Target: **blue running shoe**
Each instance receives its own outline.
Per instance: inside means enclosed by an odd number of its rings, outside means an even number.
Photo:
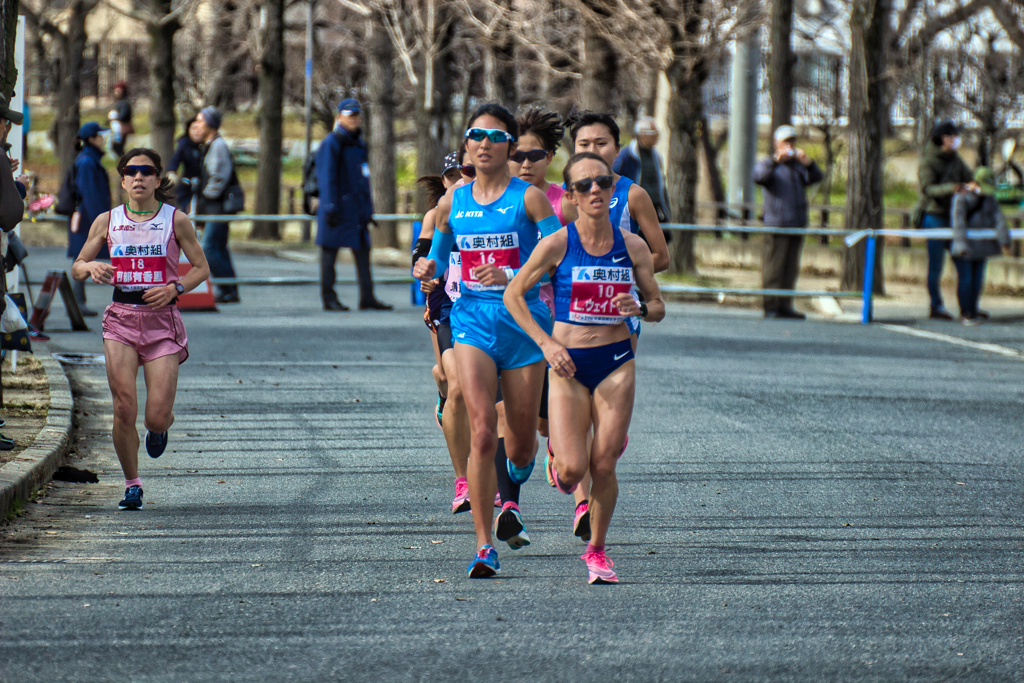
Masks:
[[[529,480],[535,465],[535,459],[530,462],[528,466],[524,468],[519,468],[514,465],[511,460],[507,460],[507,471],[511,479],[515,484],[520,485],[524,484]]]
[[[435,412],[435,416],[438,427],[443,429],[442,421],[443,419],[443,413],[444,407],[446,403],[446,397],[441,396],[439,392]]]
[[[126,488],[124,499],[119,504],[119,509],[124,510],[137,510],[141,508],[143,504],[142,498],[143,496],[143,490],[140,486],[134,485]]]
[[[168,443],[168,432],[154,433],[147,430],[145,441],[146,448],[148,453],[151,458],[159,458],[164,452]]]
[[[468,565],[468,572],[469,578],[488,578],[493,576],[500,572],[500,567],[497,552],[493,546],[488,544],[481,547],[473,561]]]

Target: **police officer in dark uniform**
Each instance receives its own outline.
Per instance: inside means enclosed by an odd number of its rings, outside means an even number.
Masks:
[[[360,295],[359,310],[391,310],[392,306],[379,301],[374,297],[370,260],[370,236],[368,226],[372,219],[373,210],[366,143],[361,136],[361,108],[357,99],[347,98],[339,104],[335,130],[322,141],[316,153],[315,164],[319,189],[319,204],[317,212],[317,244],[321,249],[321,295],[324,309],[330,311],[344,311],[350,309],[338,300],[334,287],[336,280],[336,261],[339,248],[352,248],[359,282]]]

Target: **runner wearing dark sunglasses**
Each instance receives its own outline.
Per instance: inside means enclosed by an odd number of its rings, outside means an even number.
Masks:
[[[499,571],[497,552],[492,546],[492,502],[496,488],[494,463],[497,446],[497,418],[495,400],[500,380],[508,429],[505,440],[510,476],[518,483],[525,483],[532,471],[537,447],[536,429],[544,371],[543,353],[512,319],[501,298],[506,285],[536,247],[539,232],[548,235],[561,227],[544,194],[524,181],[511,176],[507,161],[516,150],[517,125],[513,116],[502,106],[490,104],[479,107],[472,115],[466,137],[467,160],[476,168],[476,180],[444,197],[437,206],[436,228],[429,257],[418,260],[413,276],[427,281],[448,267],[450,251],[457,242],[460,250],[462,283],[461,295],[452,308],[451,319],[458,375],[461,379],[469,417],[471,440],[468,476],[477,550],[468,570],[470,578],[490,577]],[[535,289],[525,293],[528,310],[542,328],[550,329],[551,318]],[[521,525],[517,512],[511,515]]]
[[[183,322],[175,303],[178,296],[204,283],[210,274],[208,264],[188,216],[173,207],[173,183],[161,177],[161,158],[154,150],[137,148],[124,155],[118,165],[122,188],[128,195],[127,203],[95,218],[87,240],[72,267],[72,278],[114,286],[113,300],[104,313],[102,325],[107,374],[114,404],[113,443],[125,477],[126,492],[118,507],[127,510],[141,509],[143,490],[138,468],[139,435],[135,426],[138,411],[136,383],[139,366],[143,367],[147,391],[145,410],[146,448],[151,458],[161,457],[168,443],[168,429],[174,421],[173,409],[180,363],[188,359],[188,340]],[[181,251],[187,256],[192,269],[179,281],[178,266]],[[111,265],[95,260],[104,243],[110,246]]]
[[[592,479],[590,494],[590,542],[582,558],[589,570],[589,583],[614,583],[619,580],[605,552],[605,540],[618,495],[615,467],[627,441],[635,394],[635,360],[626,319],[637,316],[654,323],[664,318],[665,310],[654,275],[652,255],[642,238],[612,224],[608,212],[613,194],[610,163],[598,155],[585,153],[573,155],[563,171],[570,201],[579,208],[578,220],[541,241],[504,293],[504,301],[515,320],[541,348],[550,368],[549,408],[551,437],[558,460],[549,455],[545,463],[549,480],[561,493],[573,493],[589,472]],[[535,322],[525,296],[546,274],[553,271],[551,277],[555,292],[555,325],[550,333]],[[635,285],[646,300],[641,305],[632,294]]]

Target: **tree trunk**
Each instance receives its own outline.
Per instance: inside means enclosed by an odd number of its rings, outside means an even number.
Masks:
[[[446,33],[438,37],[437,54],[433,59],[425,56],[420,82],[416,89],[417,171],[418,176],[438,174],[449,143],[449,115],[451,104],[451,90],[453,78],[450,70],[452,55],[448,48],[453,38],[454,21]],[[426,209],[424,193],[418,189],[416,199],[416,211],[422,214]],[[443,12],[452,11],[442,3],[435,8],[438,13],[437,25],[443,24]]]
[[[77,154],[75,148],[80,121],[81,75],[87,38],[86,29],[86,16],[93,6],[86,6],[79,1],[71,4],[64,35],[54,37],[59,53],[59,83],[57,87],[55,106],[54,135],[62,178],[73,165]]]
[[[175,96],[174,35],[182,26],[176,19],[163,24],[151,24],[146,28],[150,38],[150,51],[149,70],[151,94],[150,99],[149,116],[151,128],[150,146],[159,153],[166,164],[174,151],[175,115]],[[172,11],[172,0],[152,0],[151,9],[157,17],[164,17]]]
[[[580,85],[580,102],[583,109],[597,111],[615,111],[613,95],[617,78],[618,64],[615,52],[608,40],[600,34],[600,28],[589,21],[584,26],[582,77]]]
[[[848,129],[849,151],[846,226],[847,230],[878,229],[883,227],[883,184],[884,138],[887,125],[886,86],[886,49],[892,0],[855,0],[851,12],[851,47],[849,75],[849,124]],[[865,243],[861,241],[855,248],[844,250],[842,262],[842,289],[847,290],[861,289],[863,284]],[[881,267],[884,239],[877,242],[874,281],[874,293],[884,294],[884,281]]]
[[[515,112],[519,99],[514,61],[515,57],[515,36],[507,21],[500,21],[494,32],[491,45],[485,50],[484,61],[487,100],[496,101]],[[511,10],[511,0],[493,0],[505,11]]]
[[[702,117],[701,126],[701,141],[706,165],[709,175],[709,185],[713,199],[716,204],[725,204],[727,200],[725,191],[722,181],[718,158],[720,151],[720,144],[716,144],[706,117]],[[725,210],[720,208],[715,211],[720,218],[725,218]]]
[[[206,104],[215,106],[223,112],[234,110],[236,78],[246,51],[240,48],[235,28],[235,23],[240,11],[233,0],[228,0],[221,5],[218,16],[212,26],[213,35],[206,37],[207,49],[214,50],[223,47],[225,54],[215,61],[218,66],[206,90]]]
[[[10,101],[18,77],[18,73],[14,62],[18,12],[19,8],[19,0],[1,0],[0,5],[0,44],[0,90]]]
[[[697,214],[697,195],[699,179],[699,165],[698,150],[700,143],[703,102],[700,77],[683,64],[684,57],[678,56],[666,71],[671,90],[667,120],[670,138],[667,166],[667,188],[672,210],[672,222],[694,224]],[[684,274],[696,274],[693,232],[675,231],[670,244],[670,272]]]
[[[368,129],[369,163],[371,178],[371,187],[375,213],[394,213],[396,209],[396,171],[394,117],[395,112],[393,47],[385,29],[377,17],[372,17],[366,21],[367,41],[367,73],[368,115],[364,116]],[[374,246],[399,247],[395,222],[380,223],[375,232]]]
[[[285,72],[284,25],[285,0],[264,0],[263,6],[265,15],[259,74],[259,88],[260,102],[259,125],[260,142],[259,147],[255,210],[257,214],[278,214],[280,206],[282,164],[284,80]],[[281,225],[277,222],[264,221],[254,223],[250,235],[252,239],[281,240]]]
[[[781,125],[791,124],[794,80],[794,68],[796,60],[792,50],[792,35],[794,0],[772,0],[771,19],[771,48],[769,56],[769,83],[772,106],[771,125],[772,132]]]

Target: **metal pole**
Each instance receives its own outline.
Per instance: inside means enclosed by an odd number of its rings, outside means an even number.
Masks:
[[[729,159],[728,200],[730,204],[754,203],[754,185],[752,177],[757,143],[757,101],[758,93],[757,82],[760,60],[760,33],[754,30],[748,37],[735,41],[731,78]],[[739,213],[739,218],[746,218],[746,208]]]
[[[872,322],[873,316],[873,279],[876,248],[876,238],[873,233],[866,238],[863,290],[862,293],[862,324],[868,324]]]
[[[306,30],[305,93],[305,146],[304,163],[309,157],[311,152],[312,132],[312,85],[314,42],[314,16],[315,0],[308,0]],[[301,223],[301,236],[302,242],[309,242],[311,238],[311,222],[307,220]]]

